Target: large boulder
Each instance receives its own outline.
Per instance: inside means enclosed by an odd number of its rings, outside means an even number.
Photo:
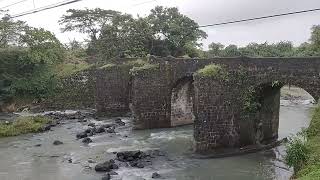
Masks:
[[[105,161],[107,162],[100,163],[95,166],[95,171],[100,172],[109,172],[113,169],[118,169],[118,167],[115,163],[114,160],[109,160],[111,161]]]
[[[79,139],[80,139],[84,138],[88,136],[86,132],[82,132],[80,133],[79,133],[75,136]]]

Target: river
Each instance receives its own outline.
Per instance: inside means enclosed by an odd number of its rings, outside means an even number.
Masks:
[[[271,179],[286,180],[291,176],[292,170],[288,169],[282,161],[285,149],[285,147],[281,146],[268,151],[233,157],[214,159],[195,159],[191,157],[193,144],[193,126],[188,126],[166,129],[135,131],[131,131],[131,118],[123,118],[127,125],[117,130],[116,135],[103,134],[92,137],[93,143],[86,145],[75,139],[76,133],[85,128],[83,123],[72,120],[64,121],[62,125],[53,128],[53,131],[37,134],[32,134],[21,136],[0,139],[0,180],[100,180],[102,175],[93,171],[94,163],[88,163],[88,159],[98,162],[103,161],[113,156],[112,152],[125,150],[148,149],[159,149],[167,153],[167,156],[154,162],[152,166],[141,169],[126,167],[121,168],[116,172],[119,174],[111,179],[135,180],[142,179],[151,179],[152,172],[158,172],[164,179],[181,180],[267,180]],[[312,105],[305,103],[294,103],[289,101],[281,100],[280,117],[279,138],[286,137],[297,132],[303,127],[307,127],[311,118],[310,113]],[[61,140],[65,144],[58,146],[52,146],[53,140]],[[91,119],[92,122],[100,123],[102,122]],[[42,146],[35,146],[40,143]],[[72,163],[68,162],[72,158]]]

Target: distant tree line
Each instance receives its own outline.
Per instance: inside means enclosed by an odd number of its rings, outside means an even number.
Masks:
[[[291,57],[296,56],[300,57],[305,56],[320,56],[320,26],[319,25],[311,27],[311,36],[308,42],[302,43],[300,46],[296,47],[293,46],[292,42],[288,41],[282,41],[278,43],[270,44],[266,42],[261,44],[257,43],[251,43],[244,47],[239,47],[235,45],[231,45],[225,46],[220,43],[211,43],[209,46],[209,50],[204,53],[204,56],[209,58],[216,57],[225,57],[242,56],[265,57]]]

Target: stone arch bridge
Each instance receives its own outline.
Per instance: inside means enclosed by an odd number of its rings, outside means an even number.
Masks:
[[[121,61],[117,64],[109,64],[97,69],[96,74],[96,90],[95,101],[97,110],[100,114],[115,115],[120,115],[131,110],[134,117],[134,129],[164,128],[194,123],[195,151],[201,153],[231,148],[239,148],[247,146],[274,142],[278,137],[280,97],[280,88],[284,85],[293,85],[304,89],[318,101],[320,94],[320,58],[258,58],[238,57],[236,58],[192,59],[158,58],[150,58],[149,63],[138,65],[141,67],[134,67],[133,63]]]

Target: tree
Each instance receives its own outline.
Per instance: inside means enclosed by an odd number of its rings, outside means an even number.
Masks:
[[[169,49],[172,56],[180,56],[185,54],[185,46],[189,43],[194,44],[199,47],[201,45],[196,43],[199,40],[207,37],[207,34],[203,31],[199,29],[199,25],[194,21],[188,17],[180,13],[177,8],[165,8],[161,6],[158,6],[151,10],[151,14],[147,18],[149,23],[152,28],[153,34],[154,39],[159,42],[163,42],[163,45]]]
[[[27,26],[24,21],[14,21],[7,15],[6,15],[2,17],[0,21],[0,48],[6,48],[12,45],[16,46],[19,45],[19,40],[21,36],[21,35]]]
[[[223,54],[223,56],[228,57],[230,57],[241,56],[241,52],[239,51],[237,46],[235,45],[227,45],[229,46],[225,47]]]
[[[24,22],[14,20],[7,17],[0,20],[0,25],[11,25],[8,27],[1,26],[0,34],[2,38],[2,45],[0,49],[0,101],[11,101],[15,97],[28,96],[38,98],[42,97],[51,92],[54,88],[56,80],[52,69],[54,65],[63,61],[64,57],[64,49],[60,42],[52,33],[41,28],[35,28],[27,26]]]
[[[63,29],[62,27],[62,32],[71,31],[77,31],[81,33],[88,34],[91,40],[93,41],[97,40],[99,34],[101,29],[112,20],[113,17],[119,15],[120,13],[116,11],[110,10],[106,10],[98,8],[94,9],[89,9],[81,10],[71,9],[67,10],[67,14],[62,16],[60,20],[59,21],[60,25],[64,25]]]
[[[24,46],[29,48],[28,58],[26,63],[41,64],[54,64],[59,63],[63,61],[64,54],[64,50],[62,45],[58,39],[50,32],[43,29],[44,28],[37,29],[39,28],[27,27],[23,35],[21,35],[21,42]]]
[[[107,60],[111,58],[122,57],[139,57],[147,55],[149,52],[149,45],[151,41],[152,37],[151,30],[149,24],[143,18],[135,19],[130,15],[125,14],[123,15],[119,15],[114,17],[110,23],[104,26],[99,37],[97,45],[98,45],[99,53],[103,59]]]
[[[216,57],[221,56],[221,54],[224,48],[224,45],[220,43],[216,43],[212,42],[213,43],[209,44],[209,48],[208,55],[210,57]]]

